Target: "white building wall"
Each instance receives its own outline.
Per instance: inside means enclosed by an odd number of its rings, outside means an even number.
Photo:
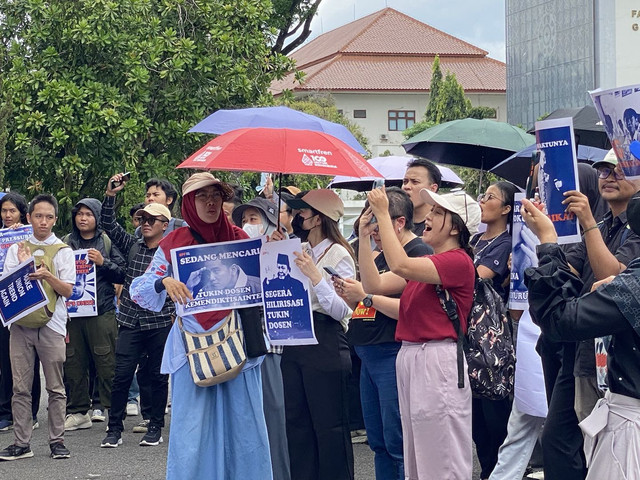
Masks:
[[[373,156],[379,156],[388,150],[391,154],[400,155],[405,153],[401,145],[404,139],[401,131],[388,131],[388,110],[414,110],[416,115],[416,123],[422,120],[430,95],[426,93],[388,92],[335,92],[331,94],[335,100],[337,109],[341,110],[346,117],[361,127],[363,134],[369,139],[369,147]],[[473,93],[467,95],[473,106],[485,106],[495,108],[497,112],[497,120],[506,122],[506,94],[479,94]],[[366,118],[354,118],[353,114],[354,110],[366,110]]]

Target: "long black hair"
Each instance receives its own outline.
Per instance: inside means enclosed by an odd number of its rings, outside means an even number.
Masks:
[[[24,196],[16,192],[7,192],[0,200],[0,210],[5,202],[10,202],[14,204],[20,213],[20,223],[24,224],[28,224],[26,216],[28,209],[27,202]]]
[[[457,213],[446,211],[447,213],[451,215],[451,219],[452,227],[457,229],[459,233],[458,234],[457,239],[460,246],[469,255],[472,260],[474,260],[474,256],[473,249],[469,243],[471,235],[465,223],[462,219]]]

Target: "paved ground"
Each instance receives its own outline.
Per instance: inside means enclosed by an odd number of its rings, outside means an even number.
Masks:
[[[156,447],[142,447],[137,444],[144,434],[131,433],[131,428],[140,421],[142,417],[126,417],[123,445],[113,449],[100,448],[100,443],[105,435],[106,423],[96,423],[89,429],[65,433],[65,443],[71,452],[71,459],[54,460],[49,457],[49,453],[46,420],[46,394],[44,391],[39,416],[41,427],[34,431],[31,446],[35,456],[31,458],[9,462],[0,462],[0,480],[26,480],[46,478],[47,480],[94,479],[108,480],[127,479],[139,479],[160,480],[165,478],[165,466],[169,428],[163,429],[164,443]],[[373,462],[373,454],[366,444],[354,445],[356,480],[371,480],[375,478]],[[4,448],[13,442],[13,432],[0,432],[0,448]],[[474,479],[478,478],[477,461],[474,470]],[[166,415],[166,425],[170,424],[170,415]],[[242,479],[246,480],[262,480],[260,479]]]

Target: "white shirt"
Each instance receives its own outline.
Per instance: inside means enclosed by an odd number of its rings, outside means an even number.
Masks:
[[[76,279],[75,260],[75,256],[71,248],[63,248],[54,256],[53,261],[55,272],[52,272],[57,278],[66,283],[74,285]],[[67,310],[64,297],[58,296],[52,318],[46,325],[54,331],[62,335],[66,335]],[[15,270],[20,263],[18,259],[18,244],[16,243],[8,249],[5,262],[5,271],[9,272]],[[48,238],[43,241],[39,241],[33,235],[27,240],[30,242],[37,245],[50,245],[63,242],[52,233]]]

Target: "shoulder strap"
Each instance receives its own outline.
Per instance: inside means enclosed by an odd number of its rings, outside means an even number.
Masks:
[[[183,219],[177,218],[174,221],[174,229],[184,226],[185,222]]]
[[[460,320],[457,311],[457,306],[454,299],[446,289],[443,289],[441,285],[436,285],[435,289],[443,309],[453,324],[457,337],[457,362],[458,384],[458,388],[464,388],[464,344],[465,338],[461,326]]]
[[[188,227],[192,235],[197,242],[198,240],[198,243],[203,244],[207,243],[203,237],[196,231],[192,228],[190,227]]]
[[[127,258],[128,265],[130,265],[135,257],[136,257],[140,250],[140,241],[136,241],[131,247]]]

